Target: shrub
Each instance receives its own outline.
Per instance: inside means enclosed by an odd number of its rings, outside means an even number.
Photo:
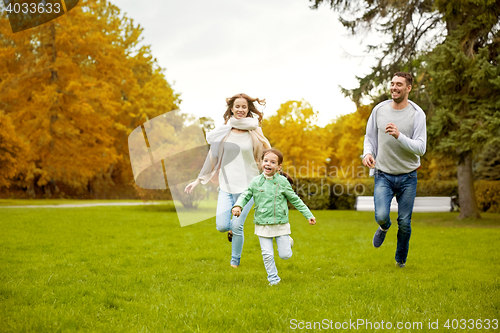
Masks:
[[[362,195],[373,195],[373,179],[349,179],[327,178],[296,178],[294,186],[296,192],[310,209],[318,210],[335,209],[349,210],[354,208],[356,197]]]
[[[357,195],[358,196],[373,196],[374,186],[374,178],[349,179],[327,178],[296,178],[294,188],[296,192],[310,209],[319,210],[333,209],[334,210],[354,210]],[[417,187],[417,196],[448,196],[446,197],[458,196],[458,188],[457,181],[441,181],[419,180]],[[498,187],[492,187],[491,182],[484,182],[490,185],[481,185],[482,196],[486,199],[480,199],[482,209],[497,209],[500,199],[491,202],[487,198],[497,198],[491,194]],[[499,188],[495,194],[500,192]]]
[[[417,196],[448,196],[446,197],[458,196],[458,186],[457,181],[443,181],[423,180],[419,180],[417,184]]]
[[[329,178],[296,178],[294,184],[294,190],[298,195],[310,209],[315,210],[326,210],[330,206],[331,196],[330,192]],[[291,205],[288,206],[293,209]]]
[[[475,182],[475,191],[476,195],[477,203],[479,207],[483,212],[498,213],[500,212],[500,181],[488,181],[483,180]]]

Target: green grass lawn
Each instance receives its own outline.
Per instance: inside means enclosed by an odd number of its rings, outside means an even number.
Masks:
[[[344,331],[354,330],[348,323],[359,323],[358,331],[373,331],[383,323],[385,329],[390,323],[394,332],[428,331],[429,324],[438,321],[439,331],[476,331],[476,326],[467,320],[490,320],[488,331],[495,332],[493,319],[500,320],[500,214],[485,214],[481,220],[457,220],[454,213],[415,213],[413,219],[413,231],[407,265],[403,270],[395,267],[396,225],[390,231],[382,247],[374,250],[371,240],[376,228],[373,213],[349,211],[314,211],[318,224],[312,227],[296,210],[291,212],[292,235],[295,241],[293,258],[285,261],[275,257],[282,282],[277,286],[268,286],[257,237],[253,233],[252,219],[247,220],[245,232],[246,238],[241,265],[238,269],[230,268],[230,245],[225,235],[216,231],[214,219],[180,228],[172,203],[153,206],[24,209],[20,208],[0,208],[0,332],[65,332],[78,331],[101,332],[281,332],[307,331],[299,328],[332,328],[344,326]],[[453,330],[452,319],[457,327],[465,324],[465,329]],[[449,319],[450,330],[443,327]]]
[[[121,203],[125,202],[136,203],[142,203],[142,200],[91,200],[69,199],[33,199],[29,200],[17,199],[0,199],[0,207],[3,206],[41,206],[50,205],[85,204],[111,203]]]

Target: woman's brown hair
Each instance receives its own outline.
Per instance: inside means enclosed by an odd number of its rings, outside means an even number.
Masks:
[[[243,98],[247,100],[249,113],[248,111],[247,117],[252,117],[253,119],[253,114],[257,114],[259,123],[260,124],[263,118],[263,113],[261,112],[255,107],[254,102],[256,102],[261,105],[265,106],[266,103],[264,99],[253,98],[243,93],[240,93],[226,99],[227,109],[223,116],[226,125],[232,115],[232,111],[235,100],[239,98]]]

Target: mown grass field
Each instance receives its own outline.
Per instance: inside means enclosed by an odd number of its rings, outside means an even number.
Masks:
[[[132,203],[142,203],[142,200],[126,200],[128,201],[120,200],[90,200],[68,199],[32,199],[28,200],[20,199],[0,199],[0,207],[5,206],[36,206],[59,205],[87,204],[113,203],[121,203],[125,202]]]
[[[245,231],[246,238],[241,266],[235,270],[229,266],[230,246],[225,235],[216,231],[214,219],[181,228],[171,203],[152,206],[23,209],[19,208],[0,208],[0,332],[294,332],[309,327],[321,331],[354,331],[349,322],[363,323],[356,331],[373,330],[400,332],[429,331],[429,324],[438,321],[439,331],[477,331],[477,322],[467,322],[464,329],[453,330],[451,319],[482,320],[484,332],[495,332],[493,319],[500,320],[500,214],[485,214],[481,220],[457,220],[454,213],[414,213],[413,230],[407,267],[400,269],[395,266],[396,228],[392,228],[383,246],[375,250],[370,242],[376,227],[372,213],[349,211],[314,211],[318,224],[312,227],[296,210],[291,212],[292,234],[295,241],[293,257],[287,261],[276,259],[282,283],[275,287],[268,286],[257,237],[253,233],[252,218],[247,221]],[[443,327],[449,318],[450,330]],[[489,329],[485,328],[486,319],[490,320]],[[397,329],[398,322],[403,324],[403,329]]]

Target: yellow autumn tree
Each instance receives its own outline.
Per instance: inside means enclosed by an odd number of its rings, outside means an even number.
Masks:
[[[24,163],[27,150],[27,145],[16,133],[10,117],[0,110],[0,188],[4,187],[7,188],[11,185],[13,179],[18,173]]]
[[[149,47],[140,45],[142,29],[120,13],[119,9],[105,0],[88,1],[82,0],[78,6],[62,17],[37,27],[13,34],[9,32],[8,20],[4,11],[0,19],[0,107],[10,118],[17,134],[29,144],[26,161],[19,171],[17,186],[24,188],[32,195],[44,194],[49,196],[61,186],[83,191],[98,190],[100,185],[130,182],[132,175],[128,156],[127,137],[132,130],[148,119],[177,108],[178,98],[166,80],[163,71],[152,56]]]
[[[330,155],[332,150],[328,143],[325,130],[317,125],[318,112],[314,111],[312,106],[306,100],[296,101],[292,100],[282,104],[275,114],[263,120],[262,127],[264,134],[268,139],[272,146],[283,152],[284,156],[284,160],[283,167],[285,171],[290,173],[292,177],[296,176],[303,177],[312,177],[324,175],[326,168],[327,159]]]
[[[363,145],[367,121],[371,113],[372,106],[368,105],[364,105],[357,108],[355,112],[341,116],[327,125],[325,129],[327,133],[329,147],[332,147],[332,152],[330,156],[329,171],[329,175],[333,177],[344,177],[352,178],[359,177],[363,174],[363,170],[360,156],[363,152]]]

